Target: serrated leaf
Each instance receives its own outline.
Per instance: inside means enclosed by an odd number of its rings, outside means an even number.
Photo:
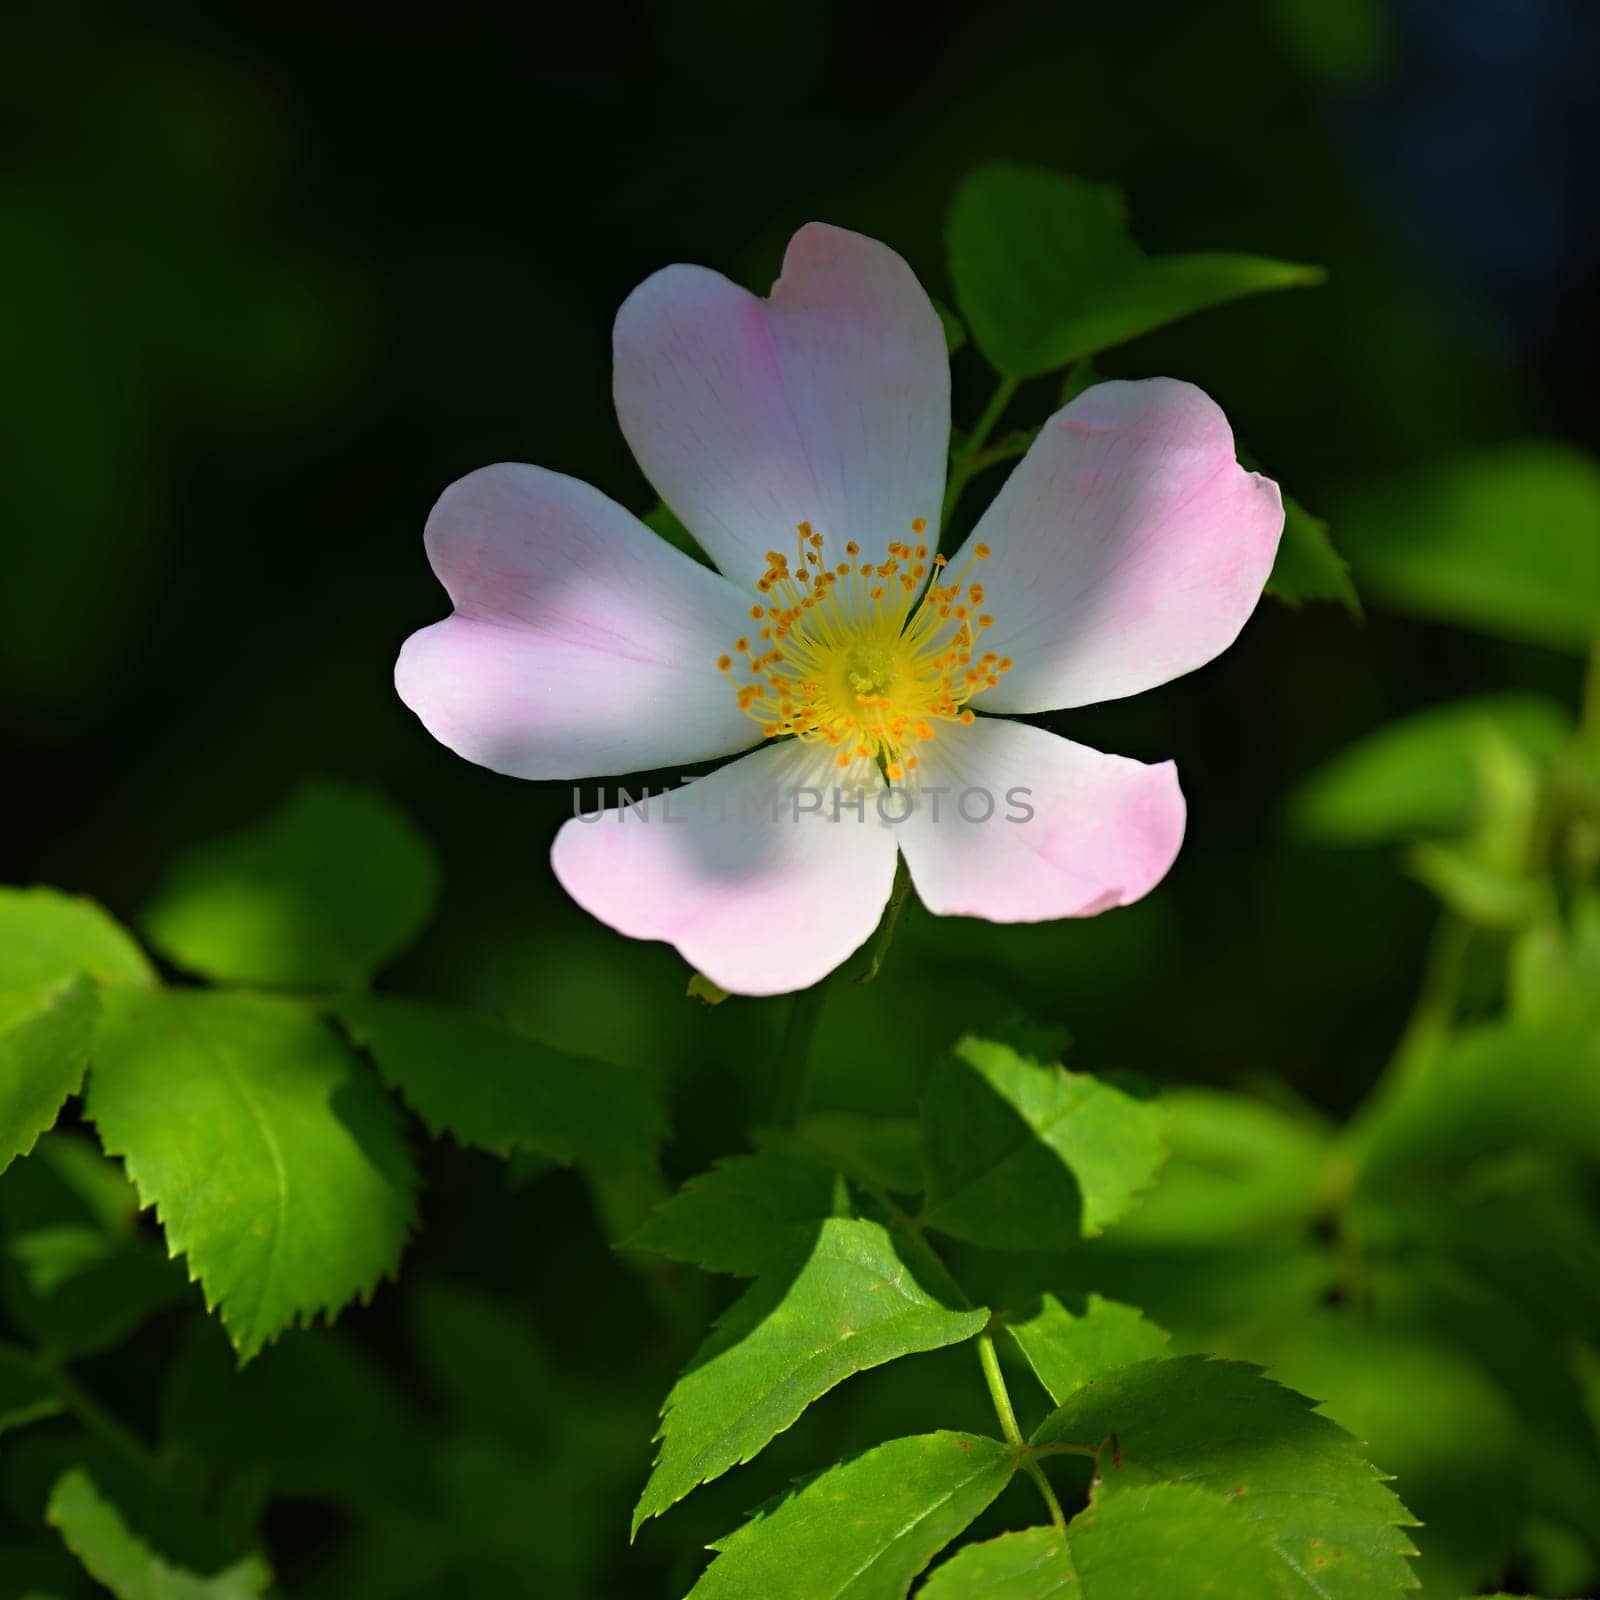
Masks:
[[[52,989],[81,974],[105,985],[149,985],[156,976],[134,939],[94,902],[47,888],[0,888],[0,994],[39,992]]]
[[[3,1239],[0,1279],[7,1315],[33,1343],[67,1360],[114,1347],[159,1311],[186,1297],[183,1272],[137,1229],[137,1196],[119,1166],[106,1158],[85,1138],[51,1133],[42,1139],[30,1159],[14,1166],[0,1181],[0,1235]]]
[[[486,1015],[460,1007],[387,997],[348,996],[336,1005],[335,1014],[357,1044],[370,1053],[384,1081],[399,1092],[436,1137],[449,1133],[461,1142],[504,1157],[516,1150],[531,1151],[563,1164],[576,1162],[606,1173],[652,1163],[666,1131],[664,1112],[649,1080],[639,1071],[555,1050]]]
[[[1295,609],[1309,602],[1338,602],[1354,618],[1362,617],[1361,601],[1351,577],[1349,564],[1336,550],[1326,522],[1312,516],[1294,497],[1283,495],[1285,523],[1265,591]]]
[[[1342,751],[1301,784],[1291,801],[1290,820],[1300,836],[1330,844],[1357,845],[1384,843],[1416,835],[1465,833],[1475,822],[1482,802],[1481,754],[1486,740],[1502,739],[1541,767],[1549,765],[1572,734],[1571,717],[1559,703],[1533,694],[1495,694],[1430,708],[1390,722]]]
[[[170,1565],[129,1529],[119,1512],[103,1497],[87,1472],[74,1468],[55,1484],[46,1511],[46,1522],[58,1530],[66,1546],[92,1576],[120,1600],[260,1600],[272,1585],[272,1575],[263,1562],[252,1556],[211,1577],[203,1577]]]
[[[37,1360],[31,1352],[10,1343],[0,1343],[0,1433],[60,1414],[62,1407],[59,1391],[41,1369]]]
[[[1480,629],[1497,636],[1580,651],[1600,632],[1600,467],[1583,451],[1555,442],[1538,440],[1508,445],[1427,467],[1398,480],[1356,493],[1336,509],[1341,541],[1363,585],[1386,605],[1424,617]]]
[[[1001,372],[1014,377],[1036,376],[1111,347],[1202,310],[1257,293],[1322,281],[1322,269],[1241,254],[1209,253],[1146,257],[1126,231],[1122,198],[1113,189],[1037,168],[999,164],[977,168],[961,183],[948,218],[947,246],[959,307],[981,352]]]
[[[1046,1294],[1027,1315],[1007,1315],[1006,1325],[1054,1403],[1063,1404],[1070,1394],[1119,1368],[1165,1355],[1171,1337],[1165,1330],[1148,1321],[1137,1308],[1091,1294],[1073,1311],[1054,1295]]]
[[[822,1219],[854,1215],[838,1174],[815,1161],[775,1152],[727,1157],[685,1184],[651,1216],[627,1246],[699,1266],[708,1271],[753,1277],[772,1266],[793,1262],[815,1242]]]
[[[366,1298],[396,1265],[413,1222],[415,1178],[395,1108],[350,1049],[314,1016],[290,1002],[270,998],[189,991],[142,993],[108,993],[87,1093],[87,1110],[108,1153],[122,1158],[144,1204],[155,1206],[172,1253],[185,1255],[212,1308],[218,1310],[243,1361],[295,1320],[335,1313],[353,1298]]]
[[[235,834],[185,852],[171,862],[141,920],[153,944],[179,966],[217,981],[290,988],[360,987],[381,966],[412,943],[432,910],[437,874],[430,848],[407,817],[380,795],[351,785],[310,781],[297,788],[280,808],[261,821]]]
[[[922,1220],[928,1227],[993,1248],[1048,1250],[1066,1248],[1122,1216],[1150,1182],[1163,1157],[1161,1109],[1097,1079],[1023,1056],[1008,1046],[968,1036],[930,1074],[923,1114],[928,1203]]]
[[[1314,1411],[1312,1401],[1264,1377],[1258,1367],[1197,1356],[1145,1362],[1111,1373],[1073,1395],[1034,1432],[1033,1445],[1068,1444],[1098,1452],[1094,1506],[1155,1483],[1183,1483],[1239,1510],[1277,1564],[1276,1600],[1379,1600],[1413,1588],[1406,1511],[1347,1433]]]
[[[1079,1514],[1068,1527],[1066,1540],[1052,1527],[1029,1529],[966,1548],[936,1570],[919,1592],[917,1600],[1177,1600],[1284,1600],[1281,1562],[1253,1529],[1241,1508],[1182,1483],[1156,1483],[1113,1496]]]
[[[911,1583],[941,1548],[961,1532],[996,1498],[1015,1472],[1017,1455],[999,1440],[977,1435],[940,1432],[891,1441],[822,1473],[765,1510],[715,1547],[721,1552],[691,1592],[689,1600],[897,1600],[903,1600]]]
[[[657,1463],[634,1513],[634,1528],[670,1507],[698,1485],[749,1459],[800,1416],[806,1407],[853,1374],[909,1354],[940,1348],[978,1335],[989,1320],[986,1309],[950,1309],[923,1288],[896,1253],[889,1234],[875,1222],[831,1217],[814,1226],[814,1244],[789,1270],[770,1268],[722,1317],[664,1404]]]
[[[79,976],[60,986],[30,993],[0,992],[0,1174],[18,1156],[28,1154],[40,1135],[55,1124],[65,1101],[81,1087],[98,1008],[98,994],[92,980]]]

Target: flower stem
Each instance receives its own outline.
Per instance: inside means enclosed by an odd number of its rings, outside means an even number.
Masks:
[[[828,978],[793,996],[780,1052],[773,1110],[774,1120],[781,1128],[793,1128],[798,1121],[805,1103],[812,1042],[823,1004]]]
[[[901,855],[897,860],[895,879],[883,918],[869,946],[868,964],[855,980],[859,984],[871,983],[880,972],[890,947],[898,920],[911,887],[911,881],[905,858]]]
[[[1020,380],[1008,376],[1000,379],[985,409],[969,434],[952,454],[948,481],[941,514],[941,526],[947,525],[963,491],[974,472],[980,452],[1017,390]]]

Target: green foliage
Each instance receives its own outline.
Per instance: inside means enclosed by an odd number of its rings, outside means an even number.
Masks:
[[[267,1593],[273,1579],[261,1560],[251,1556],[213,1577],[203,1578],[168,1564],[130,1530],[117,1509],[103,1497],[88,1473],[75,1469],[61,1477],[51,1494],[46,1518],[88,1572],[120,1600],[258,1600]]]
[[[923,1108],[928,1200],[924,1221],[928,1227],[980,1244],[1013,1249],[1063,1249],[1085,1234],[1093,1235],[1124,1213],[1151,1180],[1163,1156],[1160,1108],[1100,1081],[1017,1053],[1007,1046],[968,1037],[933,1070]]]
[[[665,1402],[657,1463],[634,1514],[634,1531],[702,1483],[749,1459],[797,1419],[805,1408],[852,1374],[907,1355],[967,1340],[984,1330],[988,1311],[948,1307],[917,1282],[883,1227],[870,1221],[831,1217],[811,1227],[813,1242],[786,1262],[778,1257],[721,1319]]]
[[[1484,806],[1485,763],[1494,758],[1494,741],[1502,741],[1534,762],[1547,768],[1572,735],[1572,719],[1557,702],[1533,695],[1495,694],[1435,707],[1390,722],[1345,750],[1307,779],[1293,797],[1291,815],[1296,830],[1307,838],[1334,845],[1379,844],[1418,835],[1462,833],[1474,825]]]
[[[1056,1296],[1047,1293],[1027,1315],[1007,1315],[1006,1324],[1050,1397],[1059,1405],[1081,1388],[1118,1369],[1164,1355],[1171,1336],[1145,1319],[1138,1309],[1090,1293],[1079,1310],[1070,1309]]]
[[[57,1415],[62,1409],[59,1393],[36,1359],[25,1349],[0,1342],[0,1433]]]
[[[1123,201],[1114,189],[1060,174],[1010,164],[975,169],[960,185],[949,215],[947,243],[959,308],[985,358],[1007,376],[1026,377],[1048,372],[1210,307],[1266,291],[1322,282],[1321,269],[1246,255],[1210,253],[1147,257],[1127,234]]]
[[[996,1498],[1017,1468],[1013,1450],[993,1439],[950,1431],[893,1440],[811,1479],[715,1546],[718,1556],[691,1592],[692,1600],[745,1600],[758,1594],[765,1600],[902,1600],[917,1573]]]
[[[0,1173],[17,1157],[31,1150],[40,1134],[54,1125],[66,1101],[81,1085],[98,1008],[97,992],[91,980],[79,976],[55,990],[0,994]]]
[[[244,1360],[295,1320],[336,1311],[354,1297],[369,1297],[381,1278],[395,1269],[413,1220],[415,1177],[392,1105],[350,1051],[312,1015],[288,1001],[239,995],[128,991],[109,996],[88,1093],[88,1111],[108,1152],[124,1159],[144,1205],[155,1205],[172,1252],[184,1254]]]
[[[343,784],[303,783],[274,814],[242,831],[185,853],[172,863],[144,914],[143,923],[153,944],[179,966],[214,980],[285,988],[334,989],[360,986],[415,938],[433,908],[437,873],[430,849],[410,821],[376,793]]]
[[[1197,1357],[1142,1362],[1116,1371],[1074,1394],[1045,1420],[1033,1436],[1034,1446],[1069,1445],[1094,1452],[1096,1463],[1095,1506],[1158,1484],[1182,1484],[1210,1499],[1216,1520],[1233,1514],[1247,1525],[1262,1557],[1261,1571],[1275,1571],[1279,1593],[1331,1600],[1374,1600],[1383,1595],[1401,1595],[1413,1586],[1404,1509],[1350,1437],[1312,1409],[1312,1401],[1263,1377],[1257,1367]],[[1184,1520],[1198,1513],[1187,1501],[1178,1512]]]
[[[1284,495],[1285,524],[1265,591],[1296,609],[1308,602],[1331,601],[1341,604],[1352,617],[1361,617],[1360,599],[1350,575],[1349,564],[1335,548],[1326,523],[1307,512],[1292,496]]]
[[[652,1164],[666,1129],[662,1109],[644,1073],[555,1051],[485,1015],[443,1005],[387,997],[351,996],[339,1001],[334,1012],[353,1040],[371,1055],[384,1081],[404,1097],[436,1138],[448,1133],[463,1143],[504,1157],[523,1149],[562,1163],[581,1163],[604,1173]]]
[[[1343,545],[1362,583],[1385,603],[1423,617],[1479,628],[1501,637],[1582,651],[1600,631],[1600,468],[1582,451],[1550,443],[1530,441],[1427,467],[1406,478],[1360,491],[1339,507],[1337,519]]]

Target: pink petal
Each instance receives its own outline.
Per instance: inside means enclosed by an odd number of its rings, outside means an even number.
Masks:
[[[552,850],[552,866],[564,889],[586,910],[628,937],[669,941],[698,970],[729,992],[761,996],[809,987],[847,959],[873,932],[892,888],[897,853],[892,832],[876,818],[875,801],[883,786],[875,767],[863,760],[841,773],[827,748],[786,740],[764,747],[671,794],[669,812],[658,795],[644,812],[614,807],[592,822],[575,817],[561,826]],[[865,786],[864,821],[847,802],[834,817],[833,797],[851,784]],[[811,810],[811,793],[822,810]]]
[[[1015,664],[979,702],[990,711],[1033,712],[1088,704],[1134,694],[1196,669],[1232,643],[1255,607],[1273,562],[1284,518],[1277,485],[1236,465],[1232,434],[1221,410],[1198,388],[1171,379],[1101,383],[1087,390],[1048,422],[951,565],[959,573],[976,543],[987,543],[993,555],[971,572],[985,587],[983,609],[995,618],[981,645]]]
[[[793,555],[796,524],[808,521],[834,549],[852,537],[871,555],[891,540],[906,539],[914,518],[938,527],[950,425],[948,357],[940,319],[904,260],[879,242],[815,222],[794,235],[770,298],[763,300],[706,268],[670,266],[645,281],[621,307],[614,330],[615,400],[623,431],[645,475],[726,574],[748,584],[761,575],[768,549]]]
[[[939,727],[935,740],[918,748],[920,791],[912,818],[895,830],[920,900],[936,914],[973,916],[1004,923],[1087,916],[1140,899],[1162,879],[1176,857],[1184,833],[1185,807],[1173,764],[1148,765],[1091,749],[1027,725],[982,716],[970,726]],[[935,821],[931,787],[946,789]]]
[[[425,538],[431,562],[455,606],[454,615],[409,637],[394,670],[397,692],[435,737],[455,752],[492,770],[526,778],[585,777],[631,772],[731,753],[757,741],[761,730],[737,708],[735,691],[715,663],[751,625],[748,594],[667,544],[607,497],[578,480],[531,466],[503,464],[476,471],[447,488],[428,519]]]

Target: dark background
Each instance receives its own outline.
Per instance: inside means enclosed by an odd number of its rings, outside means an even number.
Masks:
[[[623,448],[609,404],[609,322],[628,289],[663,263],[698,260],[764,289],[795,226],[816,217],[883,237],[946,299],[942,216],[962,171],[983,158],[1021,159],[1121,185],[1147,249],[1236,249],[1327,265],[1328,285],[1234,305],[1112,353],[1109,375],[1174,374],[1211,391],[1267,471],[1332,524],[1345,486],[1470,445],[1540,433],[1600,446],[1594,395],[1599,11],[1580,0],[1228,0],[1219,4],[684,3],[551,9],[479,2],[416,12],[349,6],[38,6],[10,14],[0,54],[0,539],[0,744],[6,764],[3,877],[79,889],[130,920],[174,849],[251,821],[309,773],[377,784],[417,817],[441,854],[445,886],[434,930],[391,981],[501,1006],[539,1033],[667,1074],[680,1114],[674,1171],[736,1146],[743,1108],[763,1097],[767,1011],[740,1001],[706,1014],[680,1000],[685,972],[670,951],[618,941],[565,903],[547,870],[547,844],[571,797],[470,768],[433,742],[393,696],[389,673],[400,640],[445,608],[420,547],[425,512],[449,480],[493,459],[527,459],[584,477],[639,510],[654,499]],[[1014,1009],[1071,1027],[1083,1066],[1131,1066],[1164,1081],[1279,1077],[1335,1111],[1354,1104],[1382,1064],[1414,990],[1431,904],[1385,857],[1322,855],[1285,838],[1282,806],[1298,779],[1348,740],[1398,712],[1481,688],[1526,685],[1573,697],[1575,662],[1385,615],[1266,603],[1235,650],[1197,675],[1141,699],[1053,721],[1084,741],[1147,759],[1176,756],[1191,805],[1189,842],[1168,883],[1144,905],[1087,924],[1007,930],[910,917],[882,985],[829,1003],[821,1093],[839,1104],[892,1105],[909,1097],[926,1054],[959,1028]],[[417,1271],[490,1281],[518,1299],[566,1372],[630,1374],[616,1456],[643,1477],[650,1410],[672,1370],[631,1320],[633,1281],[610,1260],[580,1187],[557,1178],[504,1201],[489,1162],[436,1152]],[[970,349],[956,359],[958,420],[975,415],[988,381]],[[285,1572],[322,1537],[314,1520],[279,1529]],[[399,1341],[393,1293],[365,1315],[363,1338]],[[1023,391],[1016,416],[1036,421],[1053,403],[1046,382]],[[624,1573],[652,1573],[668,1559],[648,1534]],[[755,1496],[744,1486],[721,1497],[725,1524]]]

